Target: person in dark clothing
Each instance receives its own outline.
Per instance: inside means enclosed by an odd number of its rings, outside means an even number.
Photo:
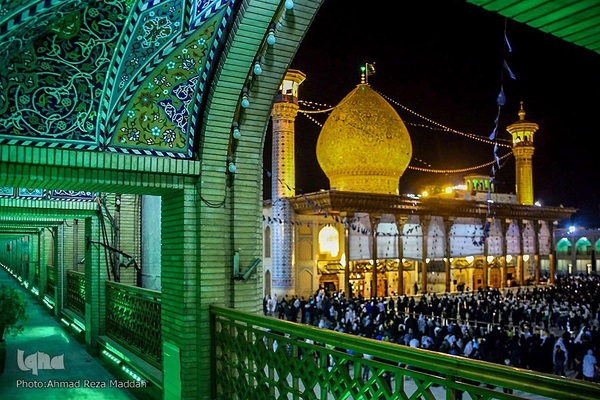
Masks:
[[[395,303],[393,298],[390,298],[387,304],[387,307],[388,313],[392,313],[391,312],[395,313]]]
[[[556,375],[562,376],[566,376],[565,369],[566,355],[564,351],[562,349],[560,345],[556,345],[555,347],[554,358],[554,364],[553,373]]]
[[[552,287],[519,289],[508,293],[492,288],[480,288],[475,292],[468,291],[459,295],[447,293],[440,296],[433,293],[414,296],[403,295],[398,297],[396,310],[391,306],[393,300],[389,299],[386,306],[385,299],[356,297],[347,298],[341,293],[332,293],[321,290],[310,297],[310,301],[305,304],[307,323],[315,325],[324,318],[328,323],[322,327],[331,329],[340,325],[340,331],[353,335],[375,338],[413,347],[420,347],[435,351],[458,353],[459,348],[467,358],[475,349],[467,351],[465,343],[472,343],[473,338],[480,344],[479,357],[485,361],[509,365],[530,370],[563,375],[563,370],[570,370],[568,363],[572,357],[577,379],[583,379],[582,368],[583,358],[589,349],[600,348],[600,334],[594,325],[600,318],[600,277],[586,277],[577,279],[560,280]],[[544,314],[556,315],[557,308],[565,315],[579,316],[580,332],[571,338],[567,330],[557,341],[553,334],[558,328],[550,321],[551,331],[543,321]],[[559,351],[557,366],[554,354],[556,344],[562,341],[560,346],[565,355],[565,363],[560,367],[561,355]],[[586,289],[577,291],[579,297],[573,298],[574,286]],[[291,304],[286,295],[281,302],[288,308]],[[279,313],[280,318],[286,313]]]
[[[270,295],[266,295],[263,299],[263,312],[264,316],[268,316],[269,314],[269,304],[271,300],[271,299]]]

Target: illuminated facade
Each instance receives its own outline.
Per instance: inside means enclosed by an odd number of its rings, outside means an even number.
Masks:
[[[213,1],[186,1],[174,0],[58,1],[10,0],[0,5],[0,127],[0,261],[58,321],[67,320],[91,354],[103,357],[110,366],[117,355],[136,354],[118,366],[132,370],[158,392],[158,396],[141,395],[145,399],[219,399],[216,368],[203,368],[213,362],[210,306],[215,305],[256,313],[262,308],[262,247],[261,223],[263,176],[262,150],[275,92],[322,1],[309,0]]]
[[[272,174],[279,179],[272,179],[272,200],[273,216],[281,220],[291,220],[293,212],[288,198],[295,196],[295,165],[294,124],[298,108],[298,92],[300,84],[304,81],[305,76],[302,72],[290,70],[283,80],[272,109],[273,132],[272,149],[273,153],[272,162]],[[293,254],[294,232],[292,225],[282,224],[271,231],[273,255],[273,259],[270,282],[274,290],[294,294]]]
[[[265,293],[310,295],[320,286],[368,297],[419,292],[449,292],[462,288],[475,290],[486,287],[503,287],[550,280],[566,268],[562,263],[556,263],[553,239],[556,223],[572,215],[576,210],[559,207],[539,207],[533,205],[531,162],[533,134],[538,126],[524,120],[524,110],[519,111],[520,120],[506,129],[512,134],[517,166],[518,195],[497,193],[489,176],[473,174],[464,177],[464,186],[448,188],[429,187],[427,196],[398,195],[399,181],[412,156],[412,147],[406,126],[393,108],[363,81],[334,108],[323,127],[316,148],[319,163],[330,180],[331,189],[288,198],[294,213],[283,219],[274,204],[265,207],[263,215],[265,238],[271,245],[265,247]],[[295,284],[291,291],[270,290],[269,278],[278,266],[275,233],[293,230],[294,244],[289,258],[295,261],[289,270]],[[281,185],[281,178],[273,175],[273,181]]]
[[[2,2],[0,65],[0,152],[0,262],[65,329],[41,330],[62,339],[46,341],[60,344],[71,332],[89,352],[128,377],[148,383],[152,391],[139,394],[139,399],[221,399],[232,388],[241,399],[256,382],[227,362],[221,363],[216,354],[235,354],[246,343],[252,351],[260,347],[232,336],[215,321],[214,306],[244,316],[261,313],[263,286],[262,252],[271,254],[270,241],[262,242],[262,150],[274,94],[323,0],[200,1],[161,0],[65,1],[12,0]],[[294,221],[304,221],[313,230],[298,229],[293,251],[302,257],[295,264],[294,277],[305,278],[305,267],[316,274],[309,283],[295,279],[293,285],[304,288],[321,280],[314,264],[328,273],[337,265],[347,266],[350,243],[329,216],[352,212],[360,199],[352,199],[350,208],[336,203],[327,215],[312,204],[327,210],[327,200],[316,195],[307,203],[290,197]],[[386,210],[393,203],[382,194],[380,199],[371,195],[359,209],[375,217],[383,210],[403,218],[419,203],[407,202]],[[88,373],[87,363],[67,364],[65,370],[75,380]],[[5,380],[2,394],[7,398],[21,398],[28,395]],[[304,373],[312,379],[341,381],[314,368]],[[322,235],[323,248],[314,247],[313,231]],[[363,237],[351,239],[361,255]],[[406,255],[412,266],[420,259]],[[19,390],[13,397],[3,391]],[[73,390],[73,397],[87,395]],[[42,397],[45,389],[33,389]]]
[[[570,274],[576,275],[585,274],[596,274],[599,270],[598,254],[600,254],[600,229],[587,229],[574,227],[572,228],[555,230],[557,271],[563,275]]]
[[[516,185],[517,203],[525,205],[534,205],[532,166],[532,160],[534,152],[533,140],[535,132],[539,129],[539,125],[525,120],[525,112],[523,106],[523,102],[520,102],[519,120],[507,127],[507,131],[511,134],[513,145],[513,152],[515,159],[515,177]]]

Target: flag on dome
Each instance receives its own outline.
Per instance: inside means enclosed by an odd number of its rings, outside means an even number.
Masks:
[[[375,73],[375,63],[367,63],[366,66],[366,72],[367,76],[374,75]]]

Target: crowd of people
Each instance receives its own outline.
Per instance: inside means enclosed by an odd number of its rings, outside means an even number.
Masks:
[[[554,284],[532,287],[497,289],[481,289],[476,291],[381,298],[346,297],[343,292],[330,292],[321,288],[307,299],[296,296],[265,296],[263,303],[263,311],[265,315],[355,335],[492,362],[599,383],[600,377],[597,359],[600,349],[600,277],[595,275],[557,277]]]

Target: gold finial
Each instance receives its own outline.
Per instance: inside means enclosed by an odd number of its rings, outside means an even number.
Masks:
[[[370,75],[374,75],[375,73],[375,64],[374,62],[372,63],[365,63],[365,65],[361,67],[361,84],[368,84],[368,79]]]
[[[520,109],[518,113],[520,120],[525,120],[525,117],[526,113],[525,113],[523,105],[525,103],[522,101],[520,101]]]

